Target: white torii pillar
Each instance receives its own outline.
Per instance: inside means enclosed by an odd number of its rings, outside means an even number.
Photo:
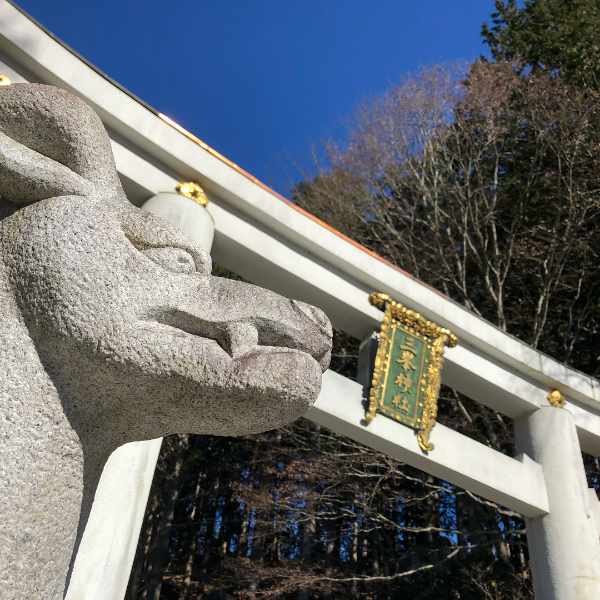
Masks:
[[[533,413],[515,422],[515,438],[517,451],[526,454],[542,466],[547,489],[550,513],[545,516],[526,520],[527,538],[536,600],[600,600],[600,544],[597,518],[598,502],[594,491],[588,488],[580,447],[572,415],[562,407],[560,394],[555,390],[549,397],[558,399],[555,406],[542,407]]]
[[[96,491],[92,508],[76,557],[65,600],[122,600],[127,587],[142,525],[155,468],[162,442],[161,438],[155,440],[128,443],[120,447],[111,454],[104,468]],[[179,193],[171,192],[158,193],[144,204],[143,209],[153,213],[179,227],[192,240],[210,252],[214,236],[214,221],[207,208],[208,200],[201,187],[193,183],[187,183],[176,186]]]

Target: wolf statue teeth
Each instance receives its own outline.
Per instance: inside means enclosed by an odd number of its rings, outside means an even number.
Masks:
[[[331,324],[321,310],[249,284],[211,276],[211,257],[172,226],[130,204],[121,188],[107,135],[97,115],[83,101],[60,89],[36,84],[0,86],[0,578],[4,598],[57,600],[63,597],[70,565],[86,523],[98,479],[109,453],[126,442],[151,439],[173,433],[243,435],[278,427],[299,417],[315,402],[331,350]]]

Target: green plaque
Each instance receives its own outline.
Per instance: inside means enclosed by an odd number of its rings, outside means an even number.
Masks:
[[[370,296],[371,303],[385,311],[379,334],[379,340],[373,373],[366,422],[372,421],[377,411],[415,430],[419,445],[424,452],[432,451],[433,447],[428,438],[437,416],[437,404],[441,380],[444,347],[456,345],[457,339],[451,332],[424,318],[419,314],[393,301],[386,294],[376,293]]]

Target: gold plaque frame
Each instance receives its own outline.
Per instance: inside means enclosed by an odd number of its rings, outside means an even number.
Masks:
[[[430,359],[426,371],[418,385],[423,389],[422,414],[417,424],[417,438],[419,446],[423,452],[430,452],[434,446],[429,440],[431,431],[436,421],[438,409],[438,399],[441,382],[441,372],[443,365],[443,354],[446,346],[451,347],[457,345],[457,337],[448,330],[426,319],[421,315],[392,300],[387,294],[374,293],[369,296],[370,303],[385,312],[380,328],[378,348],[375,359],[369,399],[369,405],[365,419],[368,424],[374,419],[379,409],[383,408],[383,402],[392,355],[391,344],[393,329],[399,324],[410,333],[426,342],[430,352]]]

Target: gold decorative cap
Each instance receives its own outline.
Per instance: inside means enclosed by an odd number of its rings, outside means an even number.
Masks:
[[[8,76],[1,74],[0,75],[0,86],[6,86],[11,85],[12,82]]]
[[[202,206],[207,206],[209,201],[207,196],[202,187],[197,183],[192,181],[190,182],[181,182],[177,184],[175,189],[180,194],[192,200]]]
[[[555,389],[550,391],[547,397],[548,401],[552,406],[560,408],[564,407],[565,403],[565,398],[559,390]]]

